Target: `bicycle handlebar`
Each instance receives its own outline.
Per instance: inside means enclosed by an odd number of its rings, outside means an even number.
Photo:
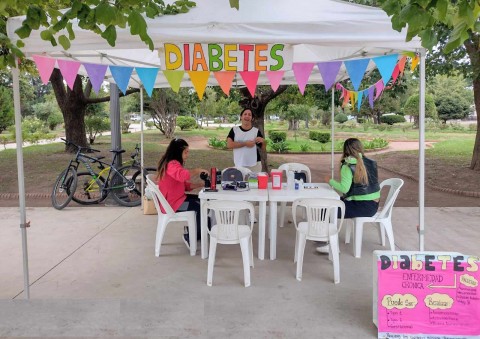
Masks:
[[[78,152],[79,151],[86,150],[90,152],[101,152],[100,150],[92,149],[94,148],[80,146],[76,144],[71,141],[67,140],[63,138],[59,138],[63,141],[64,141],[67,146],[70,145],[72,145],[76,147]]]

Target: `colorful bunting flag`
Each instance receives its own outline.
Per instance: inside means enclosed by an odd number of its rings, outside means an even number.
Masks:
[[[181,82],[183,78],[185,71],[181,70],[163,70],[163,73],[166,78],[172,89],[175,93],[178,93],[180,88]]]
[[[45,57],[38,55],[33,55],[33,59],[36,65],[40,75],[43,84],[46,85],[49,81],[51,75],[55,66],[56,59],[52,58]]]
[[[368,65],[370,61],[370,59],[358,59],[356,60],[348,60],[344,61],[345,66],[348,73],[353,86],[356,91],[359,89],[361,82],[363,78]]]
[[[83,65],[88,75],[93,88],[96,94],[97,93],[98,94],[105,77],[106,71],[109,65],[84,63]]]
[[[304,92],[304,91],[312,70],[314,66],[314,63],[294,63],[292,66],[293,72],[297,82],[300,91],[303,96]]]
[[[411,64],[411,72],[413,72],[417,66],[420,60],[419,56],[417,54],[413,59],[412,57]]]
[[[190,77],[192,83],[195,89],[200,100],[202,100],[209,78],[210,74],[210,71],[187,71]]]
[[[398,59],[398,54],[391,54],[393,55],[389,55],[372,58],[375,63],[379,72],[380,72],[382,79],[383,77],[384,84],[388,83],[391,77],[393,71],[397,63]]]
[[[58,65],[63,77],[67,84],[70,89],[73,90],[73,86],[78,73],[78,70],[81,64],[80,62],[60,59],[57,60]]]
[[[400,75],[400,70],[398,66],[399,65],[397,65],[394,70],[392,74],[392,86],[396,81],[397,80],[399,73]]]
[[[358,94],[357,109],[358,112],[360,112],[360,108],[362,103],[362,99],[363,97],[364,91],[359,91]]]
[[[281,71],[266,71],[266,75],[270,83],[272,89],[275,93],[278,88],[280,84],[282,79],[283,79],[284,72],[283,70]]]
[[[343,99],[342,108],[345,107],[348,103],[350,98],[350,94],[351,94],[349,91],[345,90],[345,94]]]
[[[327,91],[331,88],[335,81],[339,71],[342,64],[342,61],[336,61],[332,62],[316,63],[322,77],[324,84],[326,92]]]
[[[375,83],[376,94],[374,100],[377,100],[380,96],[381,95],[384,88],[384,84],[381,78],[377,83]]]
[[[152,95],[152,92],[154,87],[159,68],[153,68],[135,67],[135,68],[140,80],[142,83],[149,97],[153,96]]]
[[[369,103],[370,106],[373,110],[374,104],[374,94],[375,88],[374,86],[370,86],[368,89],[368,93]]]
[[[223,92],[228,96],[232,85],[232,82],[235,76],[236,72],[232,71],[221,71],[217,72],[214,72],[214,75]]]
[[[131,75],[133,71],[133,67],[123,66],[114,66],[110,65],[109,67],[113,78],[118,87],[124,95],[126,92]]]
[[[255,95],[256,87],[257,85],[260,72],[258,71],[243,71],[238,73],[242,76],[242,78],[252,97],[256,96]]]
[[[407,58],[407,56],[403,55],[405,56],[402,56],[397,65],[398,65],[398,68],[401,74],[402,72],[403,74],[405,66]]]

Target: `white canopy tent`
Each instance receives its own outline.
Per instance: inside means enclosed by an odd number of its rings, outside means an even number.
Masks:
[[[421,80],[420,89],[420,154],[419,203],[420,207],[419,220],[420,227],[419,248],[423,251],[424,209],[424,69],[424,52],[418,40],[405,42],[406,33],[395,32],[391,27],[391,22],[383,10],[334,0],[313,0],[293,2],[289,0],[240,0],[240,10],[231,9],[228,0],[202,0],[197,2],[197,6],[186,13],[173,16],[164,16],[154,19],[147,19],[148,32],[153,41],[156,51],[151,52],[137,36],[131,36],[128,29],[117,29],[116,47],[109,46],[106,41],[99,36],[74,26],[75,38],[69,50],[65,51],[59,46],[53,46],[40,38],[40,31],[33,31],[30,37],[24,40],[25,46],[22,50],[28,58],[38,54],[56,58],[60,58],[99,64],[151,67],[162,67],[157,51],[165,43],[229,43],[233,44],[276,43],[290,44],[293,48],[293,62],[320,62],[338,60],[365,58],[408,51],[420,53]],[[18,70],[14,70],[14,89],[20,201],[21,225],[24,253],[25,289],[29,298],[28,267],[26,236],[26,225],[21,128],[21,119],[18,78]],[[24,17],[9,18],[7,29],[9,37],[14,41],[18,39],[14,32],[20,27]],[[286,70],[281,84],[296,84],[292,70]],[[169,87],[165,77],[160,72],[154,87]],[[312,73],[308,83],[324,83],[320,75]],[[141,83],[134,71],[129,84],[133,87],[139,87]],[[336,81],[348,78],[348,74],[342,67]],[[257,85],[269,84],[268,80],[261,75]],[[184,78],[181,86],[192,87],[191,82]],[[219,85],[212,75],[208,84]],[[108,81],[114,81],[108,70],[106,76]],[[238,84],[242,85],[241,78],[237,77]]]

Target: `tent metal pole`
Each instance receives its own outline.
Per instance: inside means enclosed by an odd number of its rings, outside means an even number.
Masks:
[[[426,86],[425,81],[425,58],[426,50],[421,48],[420,53],[420,77],[419,110],[419,250],[424,252],[425,219],[425,90]]]
[[[27,230],[26,229],[29,225],[26,221],[25,185],[24,178],[24,171],[23,150],[22,145],[23,145],[21,125],[21,115],[19,79],[18,59],[16,59],[16,67],[12,68],[13,90],[14,100],[15,120],[16,142],[17,166],[19,196],[20,226],[22,238],[23,265],[24,279],[24,290],[26,299],[30,299],[29,278],[28,255]]]
[[[334,150],[335,146],[334,131],[334,86],[332,86],[331,93],[332,93],[331,98],[331,178],[334,178]]]
[[[142,211],[144,207],[143,204],[144,204],[143,199],[145,183],[144,176],[143,177],[144,169],[144,113],[143,86],[141,86],[140,89],[140,105],[141,127],[141,134],[140,151],[141,161],[140,163],[142,176],[141,174],[141,197]]]

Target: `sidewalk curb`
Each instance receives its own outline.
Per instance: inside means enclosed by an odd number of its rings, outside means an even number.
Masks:
[[[472,191],[465,191],[447,188],[439,187],[425,182],[425,185],[432,189],[442,192],[469,197],[480,198],[480,192]],[[411,175],[398,172],[380,165],[377,162],[377,166],[382,169],[389,172],[405,177],[416,182],[419,182],[418,178],[415,177]]]

